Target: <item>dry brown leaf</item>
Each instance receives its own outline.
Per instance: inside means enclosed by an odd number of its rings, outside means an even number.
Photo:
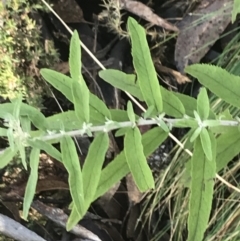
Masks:
[[[203,0],[197,8],[191,15],[189,14],[185,17],[182,20],[178,26],[180,30],[177,40],[175,51],[175,59],[176,65],[178,70],[183,73],[185,67],[194,63],[198,63],[202,59],[212,46],[218,39],[220,35],[231,21],[232,0]]]
[[[121,8],[122,8],[137,15],[138,16],[153,24],[161,27],[167,30],[178,32],[178,28],[172,24],[158,16],[157,14],[153,13],[153,12],[149,7],[144,4],[140,2],[129,0],[119,0]]]
[[[39,179],[37,185],[36,189],[36,193],[42,192],[43,191],[60,190],[69,190],[69,185],[64,182],[60,180],[56,179],[57,178],[53,176],[51,177],[46,179],[40,180]]]
[[[126,177],[126,181],[128,193],[128,196],[130,203],[136,204],[140,202],[143,199],[144,195],[145,194],[141,193],[135,183],[131,174],[128,174]]]
[[[188,78],[188,77],[181,73],[170,68],[164,66],[158,63],[155,63],[155,68],[156,66],[157,71],[168,74],[172,75],[174,77],[178,84],[184,84],[190,82],[192,81]]]

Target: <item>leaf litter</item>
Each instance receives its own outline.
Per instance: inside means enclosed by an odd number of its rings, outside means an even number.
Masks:
[[[181,22],[178,25],[180,32],[177,39],[175,51],[175,60],[177,69],[183,74],[185,67],[191,64],[198,63],[205,55],[213,45],[218,39],[221,34],[226,28],[231,21],[232,1],[230,0],[203,0],[199,6],[190,14],[183,18]]]

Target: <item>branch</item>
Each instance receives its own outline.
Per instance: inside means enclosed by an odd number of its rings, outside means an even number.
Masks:
[[[4,235],[14,239],[14,240],[21,241],[46,241],[46,240],[42,238],[35,233],[31,231],[24,226],[10,218],[2,214],[0,214],[0,233],[4,234]]]

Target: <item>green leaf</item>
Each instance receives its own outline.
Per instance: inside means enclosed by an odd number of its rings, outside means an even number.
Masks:
[[[36,148],[34,148],[31,150],[30,157],[30,167],[31,171],[28,180],[25,191],[23,203],[23,218],[27,220],[27,218],[32,201],[34,197],[38,179],[38,171],[39,161],[40,149]]]
[[[206,64],[193,64],[195,65],[187,66],[185,69],[186,72],[199,80],[200,83],[206,87],[212,92],[219,97],[228,103],[236,107],[240,107],[240,91],[239,93],[240,85],[240,78],[239,76],[235,76],[231,74],[225,70],[217,66],[208,65]]]
[[[135,123],[136,119],[135,118],[135,114],[133,108],[133,106],[130,100],[129,102],[128,100],[127,105],[127,112],[129,120],[133,123]]]
[[[47,118],[47,122],[49,127],[48,130],[51,131],[61,131],[63,127],[65,131],[68,131],[76,129],[81,129],[83,124],[83,121],[79,121],[79,120],[76,115],[76,112],[74,111],[68,111],[53,115]]]
[[[9,162],[12,161],[12,160],[17,153],[17,150],[15,149],[13,150],[9,147],[5,149],[0,155],[0,169],[4,168],[7,164],[8,165]]]
[[[192,135],[190,139],[190,142],[194,142],[196,138],[200,135],[202,129],[203,128],[200,127],[196,128]]]
[[[94,124],[103,124],[101,123],[105,122],[106,118],[111,119],[111,115],[109,110],[103,101],[101,100],[96,96],[90,93],[90,122]]]
[[[240,13],[240,1],[238,0],[234,0],[233,8],[232,15],[232,22],[233,24],[236,20],[237,14]]]
[[[3,137],[3,136],[6,137],[7,136],[7,132],[9,130],[5,128],[1,128],[0,126],[0,136]]]
[[[122,151],[116,158],[103,169],[95,197],[94,199],[96,199],[102,195],[110,189],[113,185],[119,181],[124,177],[130,172],[126,159],[124,152]],[[143,134],[142,139],[142,143],[144,151],[144,155],[147,157],[148,156],[158,148],[164,140],[168,137],[168,133],[164,132],[161,128],[157,127],[156,127],[152,129]]]
[[[28,116],[29,118],[32,122],[34,126],[41,130],[46,130],[47,128],[46,118],[45,117],[40,111],[33,107],[24,103],[21,103],[20,114],[20,116]],[[0,105],[0,118],[5,118],[6,113],[13,115],[14,109],[14,104],[12,103],[5,103]]]
[[[75,111],[78,118],[81,122],[83,120],[84,122],[89,123],[90,118],[89,101],[89,91],[83,79],[79,80],[81,81],[72,81],[72,90],[74,106]]]
[[[181,119],[174,124],[174,127],[181,127],[192,128],[196,129],[198,126],[198,125],[197,121],[193,119],[189,119],[185,118],[186,119]]]
[[[82,171],[83,178],[85,205],[85,210],[86,208],[87,210],[91,203],[94,199],[97,187],[100,179],[103,163],[105,159],[105,155],[108,149],[109,143],[108,133],[99,133],[94,139],[89,149],[88,154],[85,160]]]
[[[13,112],[13,116],[17,119],[19,118],[20,114],[20,110],[22,101],[22,97],[20,95],[19,97],[13,100],[12,101],[12,102],[14,106]]]
[[[26,116],[21,116],[19,117],[21,125],[23,132],[30,133],[31,129],[31,124],[30,119]]]
[[[66,229],[68,232],[73,229],[75,225],[77,225],[80,220],[81,220],[82,216],[78,214],[80,213],[77,212],[76,205],[75,207],[74,203],[69,217],[67,222]]]
[[[7,137],[10,148],[13,150],[16,148],[15,143],[14,133],[12,128],[9,128],[7,131]]]
[[[216,157],[217,163],[217,172],[226,167],[229,162],[236,156],[240,153],[240,135],[238,131],[234,130],[229,130],[229,131],[220,135],[221,136],[217,138],[217,159]]]
[[[118,109],[110,109],[111,116],[111,120],[118,122],[120,122],[129,121],[129,120],[128,116],[127,111]],[[138,119],[139,117],[139,116],[135,114],[135,119]]]
[[[212,159],[213,154],[212,153],[212,146],[210,138],[209,133],[206,128],[202,128],[201,133],[200,131],[200,136],[202,147],[207,158],[207,159],[211,161]]]
[[[124,136],[128,130],[132,128],[133,127],[124,127],[119,129],[118,129],[115,134],[115,138],[116,137]]]
[[[59,161],[62,162],[62,156],[60,152],[54,147],[50,144],[44,141],[36,139],[34,140],[30,140],[29,138],[28,143],[29,145],[35,148],[37,148],[41,150],[43,150],[50,155],[50,156]]]
[[[147,163],[147,161],[143,151],[143,146],[141,140],[142,139],[141,134],[137,126],[134,128],[129,130],[126,134],[124,140],[124,151],[128,165],[134,180],[137,186],[141,192],[144,192],[150,189],[155,187],[154,179],[150,168]]]
[[[215,155],[216,153],[216,144],[212,135],[211,136],[213,152],[213,161],[207,160],[202,147],[201,143],[200,138],[197,138],[194,144],[194,149],[193,156],[191,160],[191,191],[189,205],[188,228],[188,237],[187,241],[202,241],[205,232],[208,226],[208,222],[210,215],[212,204],[214,184],[214,179],[216,171]]]
[[[145,110],[147,111],[143,113],[143,118],[146,119],[152,117],[150,116],[155,116],[153,114],[155,107],[153,106],[151,106],[147,108],[149,109]]]
[[[107,69],[107,70],[100,71],[99,76],[107,82],[109,83],[115,87],[123,91],[126,91],[137,98],[141,101],[145,100],[144,99],[141,92],[138,82],[135,75],[130,75],[125,73],[118,70]],[[184,106],[178,98],[173,92],[169,91],[161,86],[160,85],[160,90],[162,94],[163,104],[163,112],[170,116],[176,117],[182,117],[185,112]],[[155,108],[154,106],[153,106],[149,106],[149,108],[153,108],[153,113]]]
[[[102,70],[99,72],[99,76],[105,81],[115,87],[123,91],[125,91],[139,99],[141,101],[143,101],[144,100],[140,89],[138,85],[136,83],[136,75],[132,74],[127,74],[121,71],[112,69],[105,69],[107,70]]]
[[[79,215],[82,218],[86,211],[85,209],[83,187],[82,174],[80,166],[79,160],[75,146],[73,141],[71,137],[67,136],[64,136],[61,140],[60,144],[62,153],[62,159],[63,163],[69,174],[68,181],[70,189],[71,196],[73,200],[74,204]]]
[[[46,69],[41,69],[40,73],[44,78],[45,79],[58,90],[62,92],[65,96],[67,98],[73,103],[72,87],[71,89],[71,87],[74,80],[67,76],[52,70]],[[106,117],[111,120],[111,116],[109,110],[103,101],[102,101],[96,96],[90,93],[89,101],[90,107],[90,122],[94,124],[102,124]]]
[[[144,28],[139,25],[133,18],[129,17],[127,24],[132,44],[132,48],[133,64],[137,74],[137,79],[144,99],[148,106],[154,106],[157,113],[155,114],[159,114],[163,111],[163,106],[161,92],[159,87],[159,83],[149,48],[146,38],[146,34]]]
[[[69,63],[70,73],[70,74],[73,79],[77,81],[79,81],[79,78],[82,78],[81,70],[82,66],[81,61],[81,53],[80,42],[79,38],[78,33],[75,29],[71,38],[70,45]]]
[[[184,106],[180,100],[175,94],[175,92],[170,91],[161,86],[160,88],[161,90],[163,102],[163,112],[170,116],[178,118],[184,117],[182,116],[185,114],[185,110]]]
[[[197,98],[197,110],[199,115],[201,119],[201,120],[205,120],[209,117],[210,111],[210,105],[208,96],[207,92],[205,88],[201,88]]]
[[[51,85],[62,93],[67,99],[73,103],[73,98],[72,94],[71,85],[73,81],[71,78],[65,75],[53,70],[43,68],[43,69],[40,70],[40,73],[47,82],[51,84]]]

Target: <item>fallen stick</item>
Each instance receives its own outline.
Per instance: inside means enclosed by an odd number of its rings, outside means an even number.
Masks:
[[[14,239],[14,240],[21,241],[46,241],[46,240],[42,238],[35,233],[31,231],[19,223],[8,217],[2,214],[0,214],[0,233],[4,234],[4,235]]]

